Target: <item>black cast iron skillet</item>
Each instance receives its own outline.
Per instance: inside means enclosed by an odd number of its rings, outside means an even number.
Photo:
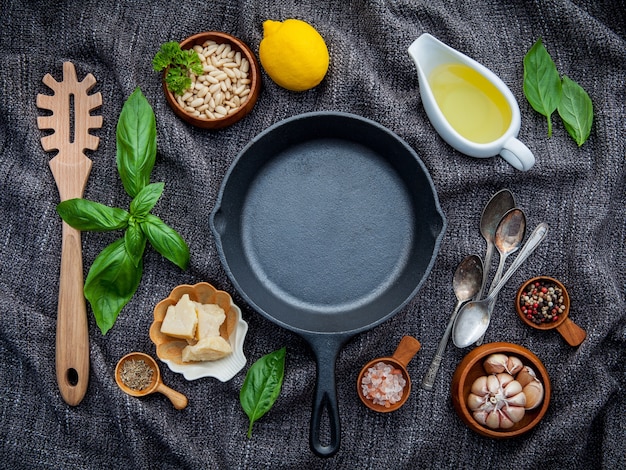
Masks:
[[[355,115],[333,112],[315,112],[296,116],[273,125],[252,140],[235,159],[223,182],[210,221],[222,263],[235,288],[255,310],[271,321],[298,334],[308,342],[316,357],[317,377],[311,422],[310,443],[312,449],[318,456],[332,456],[340,447],[340,424],[335,383],[335,363],[342,345],[356,334],[374,327],[397,313],[416,293],[428,275],[435,260],[446,225],[430,175],[413,150],[400,138],[377,123]],[[320,423],[325,410],[328,416],[330,436],[326,445],[320,438]]]

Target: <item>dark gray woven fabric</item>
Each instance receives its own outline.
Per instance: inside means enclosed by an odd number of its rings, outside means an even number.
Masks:
[[[362,0],[345,2],[259,1],[3,1],[0,7],[0,176],[0,219],[4,231],[0,246],[0,465],[4,468],[124,468],[128,469],[237,468],[623,468],[626,464],[625,392],[626,326],[625,200],[626,6],[623,0],[478,1]],[[337,360],[337,389],[342,427],[342,446],[333,459],[319,459],[308,449],[309,423],[315,376],[315,362],[304,340],[254,313],[228,282],[207,223],[223,178],[234,157],[256,134],[286,117],[318,109],[350,112],[378,121],[407,141],[422,158],[434,181],[449,226],[432,272],[416,297],[391,320],[350,340]],[[129,202],[115,169],[115,127],[123,102],[139,85],[157,113],[158,157],[151,181],[165,181],[165,192],[154,211],[183,235],[191,249],[191,267],[184,273],[150,249],[145,257],[145,273],[139,289],[107,336],[101,335],[89,310],[91,372],[88,391],[80,406],[70,407],[62,401],[53,372],[61,226],[55,207],[59,198],[36,124],[36,94],[50,92],[41,80],[48,72],[60,81],[63,61],[73,61],[80,78],[92,72],[102,95],[104,122],[84,197],[124,208]],[[432,392],[419,388],[455,302],[450,279],[458,263],[468,253],[484,254],[485,245],[478,228],[481,211],[491,194],[508,187],[527,214],[529,229],[546,220],[551,228],[547,239],[502,291],[486,341],[510,341],[530,349],[544,361],[552,381],[552,401],[544,420],[527,436],[498,442],[473,433],[458,418],[449,399],[452,371],[468,351],[449,345]],[[253,113],[236,125],[216,133],[190,127],[175,116],[163,98],[159,74],[151,70],[151,59],[161,43],[208,30],[223,30],[244,39],[257,53],[264,19],[302,18],[317,27],[328,43],[332,64],[321,86],[299,95],[279,88],[264,75],[264,87]],[[179,284],[206,281],[232,293],[250,327],[245,346],[248,365],[263,355],[286,345],[288,349],[284,387],[273,409],[255,425],[252,438],[246,438],[247,419],[237,399],[247,367],[226,384],[209,378],[189,382],[162,365],[163,381],[189,397],[189,407],[177,412],[162,394],[139,399],[122,394],[112,375],[118,358],[133,350],[156,354],[148,335],[154,305]],[[538,163],[524,174],[498,158],[479,160],[460,155],[441,140],[428,121],[420,100],[415,68],[406,51],[411,42],[426,31],[491,68],[513,90],[523,114],[520,137],[535,153]],[[580,83],[594,100],[595,120],[589,141],[579,149],[555,116],[553,137],[548,138],[545,120],[531,109],[522,92],[523,56],[540,36],[560,71]],[[415,335],[424,346],[408,367],[415,385],[406,406],[391,415],[374,414],[364,408],[355,392],[358,369],[373,357],[391,354],[402,335]],[[555,332],[530,330],[517,319],[511,301],[522,280],[541,274],[559,277],[571,291],[572,319],[589,333],[581,347],[572,348]],[[87,233],[83,237],[84,271],[116,234]]]

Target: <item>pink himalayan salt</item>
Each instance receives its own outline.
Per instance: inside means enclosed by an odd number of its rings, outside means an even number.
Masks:
[[[406,385],[406,381],[402,375],[402,371],[391,366],[383,362],[378,362],[372,367],[368,368],[361,381],[361,386],[363,395],[374,403],[388,408],[393,404],[397,403],[402,398],[404,385]]]

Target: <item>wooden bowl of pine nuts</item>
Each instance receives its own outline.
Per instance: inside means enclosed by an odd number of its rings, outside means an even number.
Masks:
[[[165,80],[165,70],[163,76],[163,88],[167,101],[177,115],[186,122],[198,127],[208,129],[217,129],[229,126],[240,120],[250,112],[256,103],[261,86],[261,74],[259,64],[252,50],[238,38],[222,32],[201,32],[187,38],[180,43],[182,49],[195,49],[201,60],[204,74],[199,76],[191,73],[192,87],[182,95],[177,95],[168,89]]]

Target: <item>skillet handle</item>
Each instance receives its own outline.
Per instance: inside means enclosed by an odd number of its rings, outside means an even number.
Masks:
[[[317,363],[316,384],[310,428],[310,447],[315,454],[321,457],[331,457],[339,450],[341,439],[341,429],[337,398],[335,375],[335,364],[340,349],[347,338],[342,336],[309,336],[307,339],[315,354]],[[321,435],[322,419],[325,415],[328,417],[330,434],[328,444],[323,444]]]

